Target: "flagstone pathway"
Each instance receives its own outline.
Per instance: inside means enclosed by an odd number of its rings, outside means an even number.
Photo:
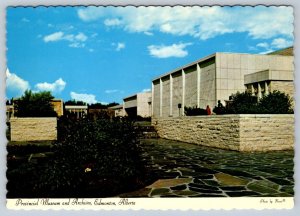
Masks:
[[[293,163],[294,151],[283,151],[263,153],[245,153],[216,149],[162,139],[148,139],[142,141],[142,145],[144,152],[143,156],[146,163],[154,178],[159,179],[152,184],[140,190],[119,195],[119,197],[290,197],[294,195]]]

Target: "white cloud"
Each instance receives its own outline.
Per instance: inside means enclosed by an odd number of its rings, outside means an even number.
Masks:
[[[261,43],[259,43],[255,46],[262,48],[268,49],[269,48],[269,44],[265,42]]]
[[[153,36],[153,33],[151,32],[145,31],[144,34],[149,36]]]
[[[286,48],[293,45],[293,41],[290,40],[285,38],[276,38],[272,40],[273,41],[269,43],[265,42],[263,42],[259,43],[255,46],[264,49],[266,50],[260,52],[260,54],[266,54],[274,51],[279,49]]]
[[[87,50],[90,52],[94,52],[94,49],[91,48]]]
[[[117,89],[113,89],[111,90],[105,90],[105,93],[109,94],[119,92],[119,90]]]
[[[123,43],[118,43],[116,49],[117,51],[121,51],[120,50],[125,48],[125,44]]]
[[[169,34],[178,35],[189,35],[204,40],[227,33],[245,32],[251,37],[257,39],[266,39],[279,36],[292,37],[293,33],[293,8],[285,6],[272,6],[268,7],[262,6],[250,7],[252,6],[240,7],[222,7],[218,6],[208,7],[198,7],[200,6],[188,7],[177,6],[173,7],[159,7],[155,6],[143,7],[89,7],[78,10],[78,17],[84,21],[92,21],[105,18],[107,25],[117,25],[127,31],[132,32],[149,32],[158,31]]]
[[[105,8],[101,7],[90,6],[85,8],[84,8],[77,11],[79,18],[84,21],[93,21],[98,19],[104,15],[105,13]]]
[[[54,25],[50,23],[47,25],[47,26],[51,28],[55,26]]]
[[[106,19],[104,20],[104,24],[107,26],[116,26],[121,25],[121,20],[117,19],[113,18],[115,19]]]
[[[76,48],[84,48],[85,46],[85,44],[83,43],[76,42],[69,44],[69,47]]]
[[[113,43],[110,45],[114,46],[116,51],[120,51],[120,50],[125,48],[125,43],[117,42],[119,43]]]
[[[6,72],[6,86],[7,90],[12,92],[16,94],[16,96],[21,96],[24,92],[26,90],[30,89],[30,87],[29,82],[21,78],[15,74],[9,72],[9,69],[7,69]]]
[[[150,89],[143,89],[142,92],[150,92],[152,90]]]
[[[71,98],[77,101],[82,101],[88,103],[88,104],[97,103],[96,96],[92,94],[86,94],[82,93],[70,92],[70,94]]]
[[[287,40],[284,38],[277,38],[273,40],[271,44],[273,46],[271,47],[278,48],[278,49],[285,48],[291,46],[292,46],[293,42],[289,40]]]
[[[173,44],[169,46],[161,45],[152,45],[148,46],[148,49],[151,56],[159,58],[179,57],[186,57],[184,56],[188,55],[188,51],[184,50],[187,46],[191,45],[193,43],[181,43],[177,44]]]
[[[49,83],[45,82],[36,84],[35,87],[37,91],[50,91],[54,93],[58,93],[64,90],[65,86],[66,86],[66,82],[61,78],[59,78],[59,79],[52,83]]]
[[[80,32],[80,33],[75,36],[75,40],[82,41],[82,42],[86,41],[88,37],[84,34]]]
[[[81,32],[76,35],[72,34],[64,34],[64,33],[60,31],[61,32],[56,32],[51,34],[44,37],[44,41],[47,43],[49,42],[53,42],[62,40],[70,42],[69,47],[76,48],[81,48],[85,47],[85,44],[81,42],[85,42],[88,38],[85,34]]]
[[[47,43],[48,42],[52,42],[62,40],[63,38],[64,33],[62,32],[56,32],[54,33],[53,33],[44,37],[44,41]]]

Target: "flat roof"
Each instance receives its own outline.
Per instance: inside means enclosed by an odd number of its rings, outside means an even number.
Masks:
[[[152,79],[152,82],[164,77],[168,76],[169,75],[184,69],[185,68],[189,67],[196,64],[204,61],[214,57],[219,53],[226,54],[231,54],[248,55],[278,55],[285,56],[280,53],[287,50],[289,51],[293,49],[293,47],[289,47],[287,48],[286,48],[279,50],[273,52],[268,54],[259,54],[243,53],[225,52],[216,52],[212,54],[199,59],[190,63],[175,69],[163,74]]]
[[[214,53],[210,55],[199,59],[191,63],[187,64],[183,66],[170,71],[152,79],[152,82],[156,80],[164,77],[169,75],[170,74],[177,72],[183,69],[191,66],[198,63],[209,59],[216,56],[216,53]]]
[[[110,107],[108,108],[114,109],[118,109],[123,108],[123,105],[121,104],[119,105],[118,105]]]
[[[123,100],[135,97],[139,94],[147,94],[151,93],[151,90],[149,91],[136,93],[123,98]]]

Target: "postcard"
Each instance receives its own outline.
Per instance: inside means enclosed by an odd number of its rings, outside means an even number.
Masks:
[[[47,7],[41,6],[7,6],[6,11],[6,81],[7,193],[7,208],[16,210],[43,209],[143,210],[256,209],[290,209],[294,207],[294,149],[295,105],[294,70],[294,12],[292,6],[205,6],[201,5],[187,6],[62,6],[56,5]]]

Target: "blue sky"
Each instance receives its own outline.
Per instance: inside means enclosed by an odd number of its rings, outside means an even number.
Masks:
[[[266,7],[262,6],[254,7],[178,7],[65,7],[7,8],[7,67],[6,94],[7,98],[18,97],[27,89],[35,91],[49,90],[56,98],[81,100],[91,103],[102,102],[100,103],[121,102],[123,98],[135,93],[149,90],[151,86],[151,81],[154,77],[213,53],[218,52],[234,52],[263,54],[293,45],[293,7]]]

